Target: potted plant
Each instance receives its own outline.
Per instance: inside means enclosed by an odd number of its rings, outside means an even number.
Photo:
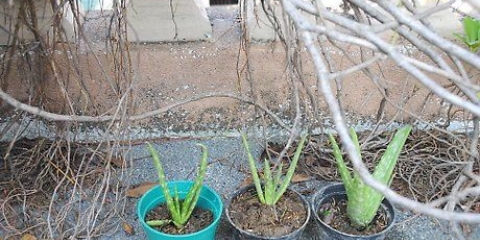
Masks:
[[[302,137],[291,162],[285,175],[282,173],[283,163],[281,162],[272,169],[268,160],[264,158],[263,167],[263,174],[259,176],[254,158],[252,156],[245,134],[242,134],[243,143],[248,156],[248,160],[254,184],[243,188],[234,193],[227,204],[226,211],[226,215],[229,222],[234,228],[234,235],[236,239],[298,239],[301,235],[310,217],[310,211],[308,201],[301,195],[297,192],[288,188],[306,140],[306,135]]]
[[[217,227],[222,214],[223,204],[220,197],[214,190],[202,184],[206,173],[208,151],[204,145],[198,144],[202,148],[203,154],[198,167],[198,175],[194,181],[166,181],[164,172],[159,155],[152,145],[148,144],[148,148],[152,156],[154,164],[157,170],[159,178],[159,184],[144,194],[140,199],[137,206],[137,213],[142,226],[146,233],[148,239],[152,240],[157,239],[214,239]]]
[[[476,52],[479,47],[480,49],[480,19],[477,19],[467,16],[463,19],[462,23],[463,22],[464,33],[463,35],[457,34],[453,34],[460,40],[469,47],[472,52]]]
[[[358,174],[354,172],[353,177],[347,168],[339,147],[333,136],[328,135],[333,147],[333,152],[343,184],[335,184],[324,188],[314,195],[312,203],[312,210],[319,229],[322,230],[328,239],[384,239],[386,232],[393,226],[394,220],[394,208],[382,194],[364,183]],[[374,171],[373,176],[376,180],[386,185],[390,184],[392,180],[395,165],[407,138],[411,130],[411,126],[405,126],[398,130],[382,156]],[[354,130],[350,128],[350,134],[356,146],[357,154],[361,157],[358,138]]]

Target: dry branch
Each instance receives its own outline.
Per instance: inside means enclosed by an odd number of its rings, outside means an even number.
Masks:
[[[322,56],[321,49],[322,42],[316,39],[324,35],[326,31],[311,31],[326,26],[342,29],[344,34],[350,35],[350,39],[363,39],[359,46],[363,47],[371,45],[376,46],[369,48],[379,54],[383,54],[393,61],[435,94],[443,99],[472,114],[475,120],[480,116],[480,104],[474,89],[478,89],[478,85],[476,85],[454,70],[440,57],[439,51],[453,58],[457,58],[470,65],[476,70],[480,70],[480,57],[473,53],[441,37],[424,24],[424,18],[432,13],[445,7],[445,5],[431,9],[427,12],[412,15],[407,13],[390,1],[382,0],[375,3],[361,0],[349,0],[345,1],[358,9],[356,17],[360,14],[364,14],[369,17],[378,20],[380,24],[375,24],[353,20],[340,14],[331,12],[324,8],[320,0],[316,1],[312,4],[298,0],[282,0],[282,5],[297,31],[299,39],[303,42],[309,53],[314,65],[322,96],[327,103],[337,131],[355,169],[366,183],[382,193],[393,202],[407,208],[442,219],[471,223],[480,222],[480,213],[458,213],[450,211],[445,211],[404,197],[373,179],[365,165],[355,152],[355,147],[348,133],[343,111],[336,96],[332,91],[331,83],[329,79],[330,71],[328,59]],[[437,66],[411,59],[398,51],[398,46],[396,41],[389,42],[382,39],[378,34],[386,29],[390,29],[410,41],[411,44],[431,58]],[[424,70],[434,71],[441,75],[447,75],[452,83],[462,90],[466,97],[462,97],[448,90],[425,73]],[[453,198],[462,199],[468,196],[479,196],[478,187],[464,189],[458,192],[452,192],[453,196],[446,198]],[[310,21],[312,15],[320,19],[321,25]],[[478,131],[474,131],[472,138],[478,138]],[[342,40],[351,44],[354,41]],[[342,41],[338,38],[333,38],[337,41]],[[473,157],[479,155],[474,153]],[[474,157],[477,162],[478,157]]]

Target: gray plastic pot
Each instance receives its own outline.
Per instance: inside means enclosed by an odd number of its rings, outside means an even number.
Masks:
[[[286,235],[277,237],[270,237],[260,236],[254,233],[246,231],[236,226],[234,222],[232,221],[229,209],[232,199],[235,199],[236,197],[245,193],[248,191],[252,191],[255,192],[255,188],[253,184],[248,186],[240,189],[233,194],[227,201],[225,205],[226,209],[225,211],[228,221],[233,228],[234,229],[233,234],[233,239],[238,240],[295,240],[300,239],[310,219],[311,213],[310,208],[310,204],[306,198],[296,191],[289,188],[288,190],[294,193],[299,196],[303,203],[307,211],[306,221],[301,225],[301,227],[290,233]]]
[[[331,200],[333,198],[337,201],[342,200],[347,198],[345,190],[344,185],[340,183],[341,184],[333,184],[326,187],[322,189],[315,194],[312,199],[312,204],[311,209],[312,209],[315,222],[319,231],[322,231],[326,238],[330,240],[381,240],[385,239],[386,233],[390,231],[394,224],[395,220],[395,213],[394,208],[390,202],[386,199],[383,200],[381,206],[385,211],[387,213],[388,223],[387,227],[380,232],[370,235],[354,235],[342,232],[335,229],[331,227],[322,220],[318,213],[319,208],[326,202]]]

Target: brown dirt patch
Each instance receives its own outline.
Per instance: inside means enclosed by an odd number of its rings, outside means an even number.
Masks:
[[[188,234],[200,231],[210,225],[213,221],[213,214],[211,211],[200,208],[195,208],[189,220],[186,224],[184,228],[178,230],[173,224],[169,224],[159,227],[153,227],[156,229],[164,233],[176,235],[184,234]],[[170,215],[167,208],[165,204],[162,204],[148,212],[145,221],[154,220],[170,219]]]
[[[256,190],[252,188],[236,197],[232,199],[232,201],[228,209],[231,219],[236,226],[245,231],[254,233],[258,236],[269,237],[276,237],[286,235],[300,228],[305,223],[307,216],[307,209],[300,197],[292,191],[287,190],[284,195],[275,206],[267,206],[260,203],[257,197]]]
[[[50,72],[40,75],[42,69],[29,66],[42,66],[46,63],[39,60],[31,64],[21,54],[12,58],[15,67],[4,81],[9,83],[7,92],[20,101],[37,106],[45,110],[57,113],[98,116],[113,114],[131,80],[134,84],[128,102],[131,115],[152,111],[201,94],[227,92],[252,98],[258,103],[264,105],[284,119],[290,120],[295,112],[292,96],[290,80],[282,69],[286,69],[285,50],[280,43],[252,43],[247,54],[240,40],[241,33],[239,24],[236,20],[238,9],[220,11],[212,8],[220,13],[210,14],[213,27],[214,41],[208,42],[129,44],[129,53],[133,75],[128,77],[119,77],[119,67],[114,60],[120,57],[105,49],[110,15],[87,15],[85,21],[85,33],[92,42],[92,49],[86,49],[84,45],[56,46],[59,52],[50,59],[56,64],[56,72]],[[407,73],[390,61],[384,61],[370,70],[381,77],[378,84],[360,72],[345,77],[339,97],[349,118],[370,120],[385,115],[385,119],[409,120],[410,116],[405,116],[404,109],[423,118],[446,118],[448,106],[437,97],[429,95],[429,91],[409,78]],[[259,118],[252,106],[229,98],[208,98],[177,107],[154,118],[145,120],[138,124],[174,131],[190,131],[238,129]],[[323,127],[321,123],[331,124],[329,117],[323,117],[323,113],[328,112],[325,102],[319,91],[312,65],[307,54],[302,52],[301,58],[305,59],[303,75],[304,81],[301,91],[302,99],[308,99],[306,92],[311,91],[319,115],[308,113],[303,119],[315,127]],[[352,66],[343,53],[332,48],[332,60],[339,70],[346,69]],[[0,102],[0,116],[9,116],[13,107]],[[359,61],[359,50],[353,46],[348,53],[353,61]],[[389,93],[384,112],[378,110],[383,103],[385,90]],[[247,56],[250,62],[248,82],[246,63]],[[64,48],[76,54],[70,59]],[[462,110],[451,116],[462,118]],[[414,53],[422,61],[425,57],[419,53]]]

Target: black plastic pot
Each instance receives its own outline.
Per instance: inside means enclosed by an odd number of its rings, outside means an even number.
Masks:
[[[288,190],[299,196],[303,203],[307,212],[306,220],[301,227],[290,233],[286,235],[277,237],[268,237],[260,236],[254,233],[246,231],[237,227],[233,221],[232,221],[229,208],[231,204],[232,199],[234,199],[248,191],[255,191],[254,185],[250,185],[240,189],[233,194],[227,201],[225,205],[226,209],[225,211],[228,221],[233,228],[233,239],[240,240],[295,240],[300,239],[310,219],[311,212],[310,209],[310,204],[306,198],[296,191],[289,188]]]
[[[383,200],[381,206],[385,211],[387,216],[388,226],[380,232],[370,235],[354,235],[342,232],[335,229],[331,227],[322,220],[318,213],[319,208],[325,203],[329,201],[333,198],[336,202],[347,198],[346,192],[343,184],[334,184],[326,187],[322,189],[313,196],[312,201],[312,207],[311,207],[315,221],[318,230],[322,232],[326,239],[337,240],[384,240],[386,233],[390,231],[394,224],[395,220],[395,213],[394,208],[390,202],[386,199]]]

